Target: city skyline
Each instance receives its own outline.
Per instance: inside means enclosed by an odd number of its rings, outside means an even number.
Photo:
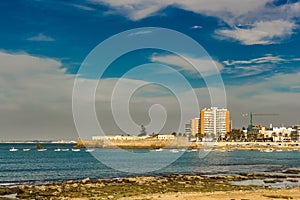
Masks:
[[[73,84],[78,70],[89,53],[100,43],[112,36],[133,28],[152,27],[160,27],[170,29],[184,34],[196,41],[205,49],[217,67],[224,83],[226,95],[227,109],[231,111],[232,128],[248,127],[249,118],[241,115],[247,113],[277,113],[277,116],[254,117],[254,123],[266,126],[271,123],[275,126],[283,125],[288,126],[300,124],[299,100],[300,94],[300,53],[299,49],[300,37],[300,2],[295,1],[247,0],[242,4],[234,0],[220,2],[186,1],[171,0],[162,2],[158,1],[145,2],[140,0],[109,1],[105,0],[66,1],[50,0],[33,1],[28,0],[2,1],[0,5],[0,24],[2,28],[0,35],[0,116],[1,140],[44,139],[73,139],[78,137],[73,119],[72,108],[72,98]],[[151,82],[152,78],[161,77],[177,88],[181,96],[197,95],[199,109],[211,107],[210,96],[204,79],[212,75],[200,76],[193,71],[190,64],[177,55],[159,49],[142,49],[122,55],[109,66],[101,79],[100,85],[95,96],[98,120],[103,124],[106,133],[121,134],[122,130],[114,123],[109,99],[117,82],[120,77],[125,88]],[[161,132],[171,132],[178,129],[181,114],[176,97],[171,90],[160,85],[151,84],[136,91],[130,101],[130,112],[135,123],[147,125],[151,120],[148,112],[152,105],[161,103],[168,115],[165,126]],[[192,89],[187,90],[169,76],[172,72],[166,70],[160,65],[166,65],[182,74],[190,84]],[[122,78],[122,76],[135,67],[149,62],[154,65]],[[191,55],[184,55],[192,60],[196,60],[206,71],[208,60],[202,60]],[[99,80],[92,74],[83,74],[80,78],[91,82]],[[185,115],[192,119],[198,111],[187,108]],[[143,31],[140,35],[155,34],[150,31]],[[117,98],[116,104],[120,105],[121,99]]]

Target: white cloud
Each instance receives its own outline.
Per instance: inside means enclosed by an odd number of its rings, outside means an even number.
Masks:
[[[193,64],[198,68],[200,72],[202,72],[201,76],[208,76],[216,74],[220,73],[218,72],[223,69],[223,65],[220,63],[216,61],[211,60],[208,58],[196,58],[188,56],[180,57],[181,56],[166,54],[168,55],[152,55],[151,60],[153,62],[157,62],[177,67],[179,71],[181,71],[187,75],[189,76],[196,77],[194,76],[198,77],[200,76],[199,72],[191,65]],[[191,63],[187,62],[189,61],[193,62]],[[188,59],[188,60],[184,60],[186,59],[184,58]]]
[[[48,58],[44,58],[33,56],[23,53],[12,54],[0,51],[0,124],[2,132],[0,136],[4,139],[28,139],[67,138],[76,138],[76,133],[74,127],[72,118],[71,101],[73,82],[73,76],[65,74],[65,70],[60,68],[62,65],[60,61]]]
[[[151,1],[135,0],[117,0],[113,1],[107,0],[90,0],[90,2],[97,4],[105,4],[112,8],[111,13],[117,13],[125,16],[132,20],[140,20],[158,14],[165,8],[169,6],[177,7],[182,9],[209,16],[217,17],[231,28],[217,31],[218,35],[227,38],[233,39],[239,41],[243,44],[248,45],[258,44],[263,45],[277,43],[289,36],[293,34],[293,30],[296,28],[295,19],[300,17],[300,2],[293,3],[289,3],[279,6],[272,5],[274,0],[243,0],[242,4],[234,0],[213,0],[209,1],[195,0],[166,0],[162,1],[156,0]],[[201,28],[196,25],[191,28]],[[242,28],[240,27],[250,26],[250,28]]]
[[[1,140],[21,140],[44,139],[75,139],[77,136],[73,120],[72,109],[72,95],[74,79],[74,75],[66,74],[65,70],[61,69],[62,63],[58,60],[34,56],[23,53],[9,53],[1,51],[0,56],[0,114]],[[181,119],[178,103],[176,98],[170,96],[170,92],[164,88],[160,88],[156,85],[150,87],[142,88],[140,92],[131,101],[132,105],[131,114],[134,119],[138,124],[142,123],[146,125],[149,120],[148,110],[150,106],[158,103],[164,105],[169,116],[167,123],[162,131],[167,132],[176,129],[177,123]],[[114,123],[111,112],[111,100],[115,85],[118,79],[114,78],[102,79],[96,93],[96,104],[97,112],[100,123],[108,134],[120,134],[120,130]],[[122,78],[122,88],[125,88],[118,96],[126,95],[127,88],[131,88],[143,84],[148,84],[148,82],[137,80]],[[87,87],[97,80],[85,79]],[[115,98],[117,105],[121,105],[122,98]],[[194,110],[188,110],[189,114],[197,112]],[[87,133],[87,136],[92,136],[94,133]],[[151,99],[146,95],[150,93]],[[190,100],[185,95],[185,99]]]
[[[162,1],[156,0],[152,1],[134,0],[117,0],[113,1],[107,0],[90,0],[91,2],[96,3],[104,3],[115,9],[116,12],[123,14],[133,20],[139,20],[155,14],[160,10],[169,6],[174,6],[197,13],[201,13],[213,16],[224,17],[227,15],[233,16],[237,16],[248,13],[249,11],[253,11],[262,6],[267,2],[271,0],[244,0],[242,4],[238,3],[234,0],[214,0],[207,2],[208,1],[190,0],[181,1],[179,0],[168,0]]]
[[[253,65],[249,66],[242,66],[244,67],[238,66],[233,69],[230,69],[226,68],[223,72],[223,73],[228,74],[233,74],[229,77],[234,78],[238,78],[252,76],[261,74],[264,72],[269,72],[274,68],[270,65]]]
[[[286,59],[284,59],[279,56],[274,56],[270,54],[269,54],[262,57],[252,59],[248,60],[242,60],[224,61],[222,62],[226,65],[238,65],[255,64],[272,63],[278,63],[286,61]]]
[[[44,35],[43,33],[39,33],[38,35],[27,38],[27,40],[32,41],[43,41],[50,42],[55,41],[55,39],[49,36]]]
[[[78,4],[69,4],[72,6],[79,9],[87,11],[94,11],[95,9],[91,7]]]
[[[274,56],[270,54],[267,54],[262,57],[255,58],[247,60],[227,60],[222,62],[225,66],[224,70],[223,68],[223,73],[230,74],[231,74],[231,77],[243,77],[261,74],[261,73],[269,71],[270,73],[274,68],[276,71],[276,64],[282,63],[281,64],[285,63],[298,62],[300,59],[298,58],[286,58],[282,56]]]
[[[226,38],[230,38],[238,41],[246,45],[262,44],[264,45],[277,43],[289,36],[293,34],[293,31],[296,27],[296,25],[292,22],[281,20],[276,20],[272,21],[262,21],[254,23],[250,28],[239,28],[237,27],[231,30],[232,29],[217,30],[217,34],[221,36],[225,36]]]
[[[275,117],[263,117],[254,119],[254,123],[266,125],[273,123],[276,127],[282,124],[287,125],[294,125],[300,123],[300,115],[298,109],[300,105],[299,101],[300,95],[300,91],[299,87],[300,83],[300,73],[293,74],[277,74],[274,76],[267,78],[255,83],[241,86],[227,86],[227,93],[229,108],[232,108],[233,123],[234,127],[241,127],[249,124],[249,118],[242,118],[241,114],[250,112],[259,113],[278,113],[279,115]]]

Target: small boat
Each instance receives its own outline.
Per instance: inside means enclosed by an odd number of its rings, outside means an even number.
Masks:
[[[275,150],[278,152],[282,152],[284,150],[280,149]]]
[[[8,150],[11,152],[15,152],[19,150],[13,147],[12,148]]]
[[[73,152],[80,152],[80,149],[72,149]]]
[[[161,148],[159,149],[155,149],[156,152],[160,152],[164,150]]]
[[[37,151],[42,152],[47,150],[45,147],[40,144],[38,144],[36,145]]]
[[[174,153],[178,153],[180,151],[176,149],[171,149],[170,152]]]
[[[206,149],[206,148],[202,150],[205,152],[210,152],[214,150],[212,149],[208,149],[210,148]]]
[[[231,149],[228,149],[227,152],[233,152],[235,150]]]
[[[44,148],[42,149],[37,149],[37,151],[42,152],[46,151],[48,150]]]
[[[62,149],[63,152],[65,152],[69,151],[69,149]]]
[[[94,152],[96,150],[94,149],[86,149],[85,152]]]
[[[275,151],[272,149],[267,149],[263,150],[263,152],[269,153]]]
[[[32,149],[26,148],[24,148],[23,151],[26,152],[31,150]]]
[[[56,152],[60,152],[62,150],[59,148],[53,150]]]

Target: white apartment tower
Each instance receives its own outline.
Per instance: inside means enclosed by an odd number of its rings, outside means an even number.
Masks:
[[[202,137],[207,136],[209,135],[214,137],[221,136],[221,138],[224,138],[226,133],[230,131],[231,130],[230,123],[230,114],[228,109],[220,109],[216,107],[212,107],[208,109],[206,108],[201,110],[200,113],[200,132]]]

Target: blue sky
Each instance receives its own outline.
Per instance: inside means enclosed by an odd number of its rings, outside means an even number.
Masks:
[[[107,0],[60,1],[52,0],[15,0],[13,1],[1,1],[0,6],[0,76],[0,123],[4,139],[44,138],[77,138],[72,116],[71,101],[74,77],[85,58],[99,43],[116,34],[133,28],[150,27],[159,27],[171,29],[187,35],[202,45],[219,68],[225,85],[227,96],[227,106],[231,111],[234,127],[239,128],[248,124],[248,119],[241,117],[242,113],[250,112],[261,113],[279,113],[278,117],[254,119],[264,125],[271,123],[278,126],[300,124],[299,110],[300,40],[300,1],[245,0],[242,4],[238,0],[188,1],[168,0],[164,1],[120,0],[111,1]],[[170,53],[155,49],[145,49],[123,55],[108,68],[103,78],[108,84],[112,84],[125,73],[137,65],[159,62],[170,66],[177,70],[184,69],[184,63],[170,62],[175,59]],[[203,79],[182,72],[200,97],[200,107],[209,107],[210,103]],[[147,106],[141,104],[134,118],[138,124],[149,122],[149,116],[141,117],[152,102],[146,102]],[[100,100],[107,91],[101,92],[98,102],[99,115],[106,115],[107,110]],[[169,132],[176,122],[170,122],[162,131]],[[178,118],[178,111],[170,106],[168,111]],[[119,133],[119,129],[107,128],[107,132]],[[159,94],[167,94],[161,90],[152,94]],[[128,81],[137,81],[131,76]],[[109,116],[104,122],[113,120]],[[164,102],[165,98],[158,101]],[[195,115],[194,110],[190,115]],[[85,79],[91,79],[88,75]],[[142,77],[139,81],[145,81]]]

